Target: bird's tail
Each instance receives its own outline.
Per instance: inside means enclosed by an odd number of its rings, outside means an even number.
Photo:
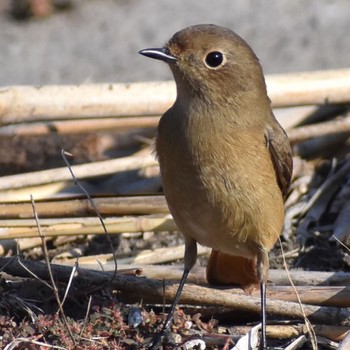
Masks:
[[[259,281],[257,274],[256,259],[250,259],[243,257],[230,255],[216,250],[212,250],[207,266],[207,270],[206,271],[208,283],[215,285],[238,285],[242,287],[245,292],[251,294],[253,290],[257,289],[259,286]]]

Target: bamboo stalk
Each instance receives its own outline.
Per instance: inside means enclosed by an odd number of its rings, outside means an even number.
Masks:
[[[173,220],[169,215],[164,216],[151,216],[129,217],[115,217],[105,218],[104,222],[109,233],[112,234],[128,232],[163,231],[174,231],[178,230]],[[79,235],[98,234],[105,234],[98,217],[89,217],[87,218],[44,219],[40,219],[40,226],[46,237]],[[10,239],[21,238],[38,237],[38,233],[35,220],[27,219],[22,220],[0,220],[0,239]]]
[[[0,119],[2,125],[27,121],[91,118],[103,117],[149,116],[160,115],[175,101],[175,87],[174,82],[153,82],[151,83],[112,84],[104,84],[73,86],[47,86],[41,87],[19,86],[5,87],[0,90]],[[267,75],[266,80],[269,94],[273,107],[281,107],[301,105],[309,105],[329,103],[347,103],[350,99],[350,69],[335,70],[277,75]]]
[[[140,215],[162,213],[170,213],[163,195],[144,195],[142,196],[123,196],[97,197],[93,198],[94,203],[98,211],[102,215],[110,215],[114,216],[121,215],[133,215],[138,214]],[[61,199],[63,198],[48,200],[36,201],[36,210],[40,218],[55,218],[85,216],[96,216],[95,210],[88,199],[79,197]],[[33,217],[33,212],[31,204],[28,200],[24,202],[0,203],[0,219],[20,218],[21,219]]]

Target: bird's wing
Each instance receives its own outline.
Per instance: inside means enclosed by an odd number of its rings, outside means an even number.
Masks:
[[[275,170],[277,181],[281,191],[284,199],[286,198],[289,188],[291,180],[292,174],[293,165],[291,149],[289,141],[287,136],[285,132],[280,125],[276,123],[271,127],[266,130],[265,137],[267,145],[271,155],[271,157]]]
[[[259,284],[259,280],[257,276],[256,259],[250,259],[239,256],[233,256],[217,250],[212,250],[207,266],[207,279],[210,284],[233,285],[238,284],[248,293],[252,292]],[[265,133],[266,144],[270,152],[272,161],[276,175],[276,179],[284,199],[287,195],[292,175],[292,155],[289,141],[286,134],[282,128],[278,123],[274,123],[271,129],[267,129]]]

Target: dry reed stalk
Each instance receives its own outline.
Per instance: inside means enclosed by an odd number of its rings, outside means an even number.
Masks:
[[[2,125],[31,121],[106,117],[149,116],[160,115],[175,101],[175,86],[173,82],[150,82],[146,83],[114,84],[104,84],[73,86],[44,86],[40,87],[20,86],[3,87],[0,91],[0,119]],[[273,107],[279,107],[333,103],[347,103],[350,99],[350,69],[345,69],[277,75],[267,75],[266,80],[269,94]]]
[[[148,116],[161,115],[168,107],[174,99],[175,95],[175,86],[173,82],[157,82],[151,83],[147,83],[115,84],[94,84],[75,86],[44,86],[40,87],[22,86],[5,87],[0,90],[0,117],[2,125],[31,121],[65,119],[73,119],[107,117]]]
[[[156,128],[159,121],[159,116],[153,117],[140,117],[93,119],[71,120],[30,123],[16,124],[0,127],[0,135],[26,136],[31,135],[45,135],[53,133],[64,134],[72,134],[116,130],[124,130],[132,128]],[[292,144],[297,144],[316,137],[325,136],[331,134],[343,134],[350,131],[350,117],[348,113],[345,117],[333,120],[305,126],[287,130],[288,136]],[[285,121],[280,119],[282,125],[295,122],[306,116],[295,115],[292,120]]]
[[[267,75],[266,80],[268,93],[272,101],[273,107],[282,107],[321,104],[346,103],[350,102],[350,69],[341,69],[337,70],[331,70],[282,74],[278,75]]]
[[[81,179],[92,178],[98,176],[108,175],[123,171],[134,170],[151,166],[157,165],[157,162],[154,156],[149,152],[148,154],[135,156],[126,157],[95,162],[87,164],[75,165],[72,168],[77,178]],[[12,189],[16,189],[29,186],[38,186],[38,185],[72,180],[71,175],[66,167],[39,171],[28,173],[0,177],[0,191],[4,191]]]
[[[119,217],[113,217],[105,218],[104,222],[107,228],[109,234],[114,234],[128,232],[161,231],[176,231],[177,228],[172,218],[168,215],[160,216]],[[99,234],[105,234],[98,217],[89,217],[87,218],[64,218],[40,219],[40,224],[42,229],[45,233],[45,237],[78,235]],[[1,229],[0,234],[0,239],[8,239],[37,237],[38,235],[34,219],[24,219],[22,220],[1,220],[0,225]]]
[[[68,182],[64,182],[59,182],[47,184],[36,186],[32,186],[15,189],[11,189],[2,191],[0,191],[0,203],[7,203],[17,201],[27,201],[31,194],[35,199],[47,198],[56,194],[68,186]],[[1,176],[0,179],[1,182]]]
[[[347,113],[346,117],[325,122],[310,125],[296,128],[288,130],[287,134],[291,143],[294,144],[298,143],[317,137],[324,136],[330,134],[339,134],[350,133],[350,113]]]
[[[127,269],[131,270],[130,266],[145,265],[154,266],[151,264],[157,264],[175,261],[178,260],[183,259],[185,245],[182,244],[175,247],[158,248],[151,250],[149,249],[143,250],[136,254],[129,257],[118,258],[118,267],[123,266]],[[94,266],[95,270],[100,270],[102,266],[105,271],[109,271],[113,270],[112,265],[112,254],[99,254],[101,255],[79,257],[79,265],[85,268],[88,266]],[[74,259],[71,258],[67,259],[63,256],[62,260],[60,256],[56,256],[53,262],[59,264],[68,265],[72,265]],[[209,255],[211,249],[203,246],[198,246],[198,255]],[[168,279],[165,275],[163,278]],[[69,264],[66,264],[67,260]]]
[[[12,124],[6,126],[0,127],[0,135],[14,135],[18,136],[39,135],[45,135],[53,133],[64,134],[72,134],[116,130],[123,130],[133,128],[155,128],[159,121],[159,116],[147,116],[141,117],[113,118],[85,119],[77,120],[56,120],[31,123]]]
[[[134,196],[117,196],[95,197],[93,199],[98,212],[102,215],[118,216],[119,215],[133,215],[137,214],[142,215],[164,213],[170,213],[163,195],[148,195],[138,196]],[[97,216],[88,199],[84,198],[80,197],[62,198],[46,200],[36,201],[36,208],[38,215],[41,219],[46,218],[80,217],[87,216]],[[21,218],[19,219],[32,218],[31,204],[28,200],[23,202],[0,203],[0,219]]]

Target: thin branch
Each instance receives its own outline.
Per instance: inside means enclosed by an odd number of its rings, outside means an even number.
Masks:
[[[309,320],[306,314],[299,294],[297,290],[289,273],[289,271],[285,258],[284,253],[284,249],[280,237],[279,239],[279,244],[281,251],[283,259],[283,265],[285,270],[296,297],[302,314],[304,319],[305,325],[310,338],[313,349],[313,350],[317,350],[317,341],[315,332],[313,328],[313,326]]]
[[[66,158],[67,153],[62,149],[61,154],[68,169],[74,181],[74,184],[79,187],[86,197],[94,211],[95,214],[98,218],[105,234],[111,249],[114,265],[114,274],[111,276],[111,282],[114,278],[117,272],[117,258],[114,246],[110,235],[107,229],[105,224],[104,219],[98,210],[98,209],[94,201],[88,192],[80,182],[76,176],[75,175],[71,166],[68,161],[67,156]],[[102,289],[106,287],[110,282],[110,281],[108,281],[103,285],[99,286],[98,289]]]
[[[18,256],[14,258],[16,258],[17,262],[23,269],[27,271],[28,275],[38,280],[45,285],[50,289],[53,289],[53,286],[48,283],[44,280],[42,279],[29,269],[28,268],[25,263],[23,263],[21,259]]]
[[[41,228],[38,216],[35,207],[35,203],[33,198],[31,195],[31,200],[33,211],[33,213],[37,227],[38,232],[40,237],[42,241],[42,247],[49,277],[51,284],[57,303],[59,307],[59,311],[69,334],[74,345],[76,345],[76,342],[73,334],[69,325],[64,311],[63,308],[55,281],[55,280],[52,273],[51,266],[45,240],[45,236]]]
[[[69,280],[66,287],[64,296],[61,303],[62,305],[63,306],[67,297],[72,284],[74,278],[77,272],[78,266],[77,262],[73,267]]]
[[[88,323],[88,318],[90,313],[92,300],[92,295],[90,295],[85,315],[83,326],[79,334],[79,342],[85,330]]]

